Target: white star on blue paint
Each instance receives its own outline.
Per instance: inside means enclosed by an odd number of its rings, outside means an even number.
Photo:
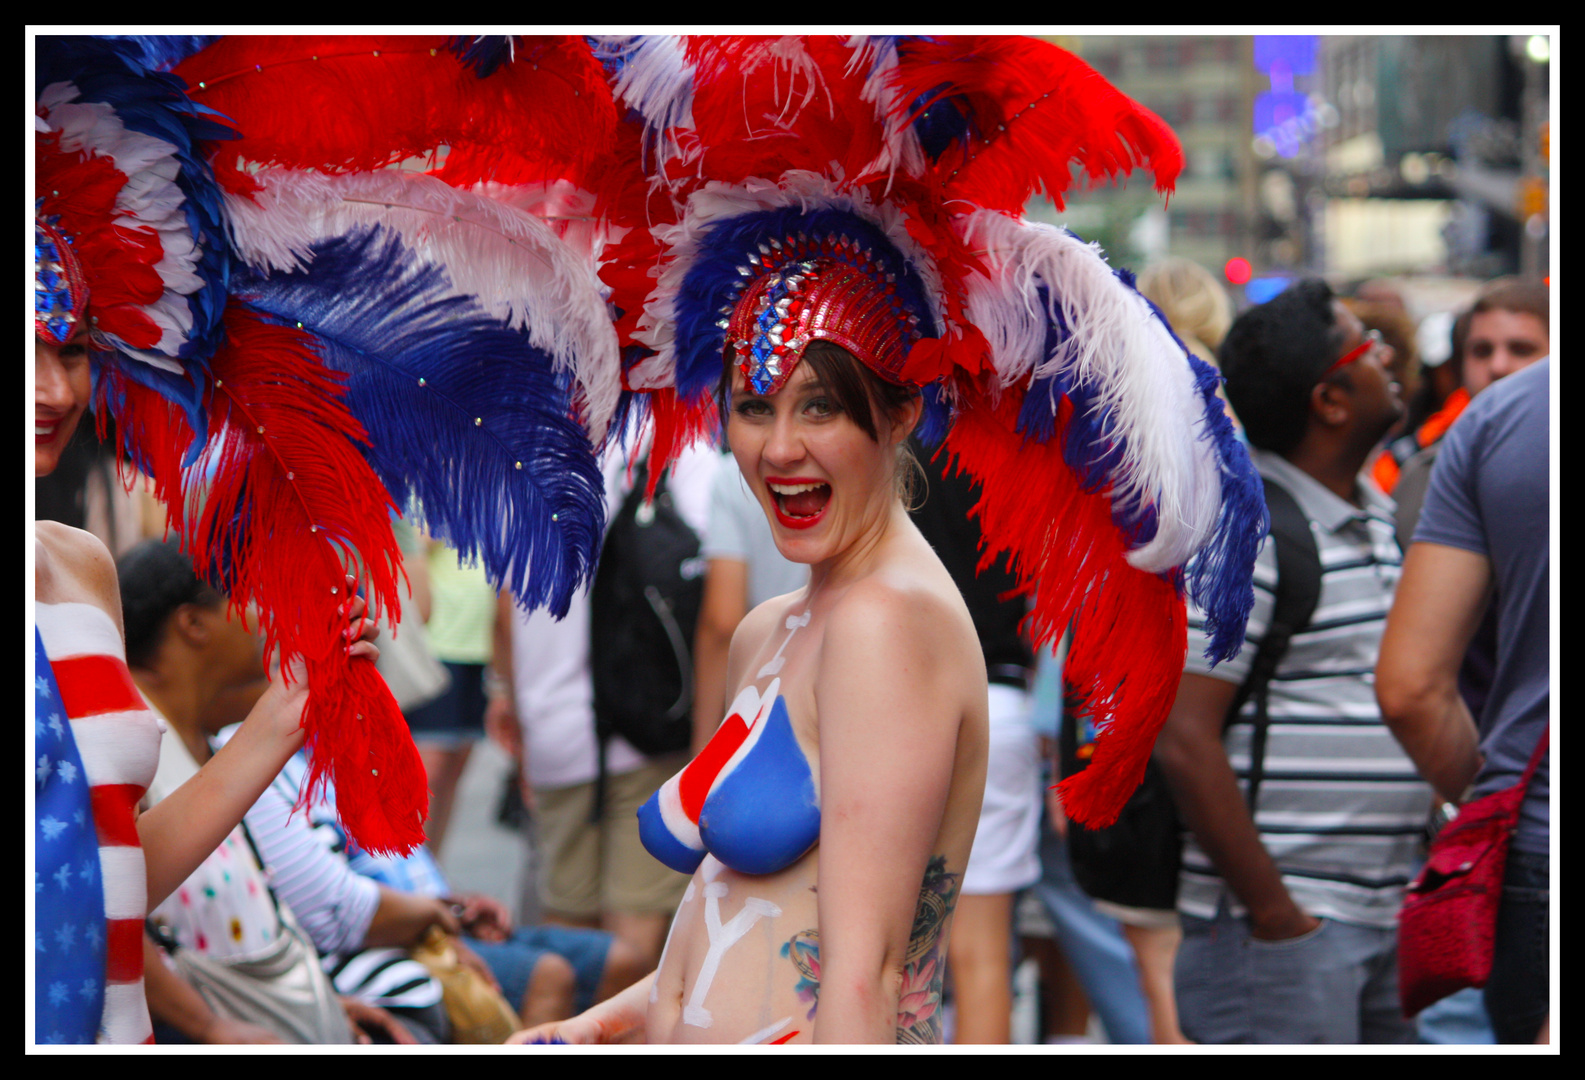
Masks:
[[[40,819],[39,823],[43,830],[46,840],[52,840],[56,838],[67,828],[67,824],[51,816]]]
[[[47,780],[52,768],[48,755],[40,755],[37,762],[35,771],[36,775],[36,784],[43,785]]]
[[[57,776],[65,783],[69,784],[74,783],[77,773],[76,766],[69,760],[58,761],[55,767]]]
[[[85,941],[91,949],[97,950],[102,942],[102,935],[99,926],[95,923],[90,923],[85,934]]]
[[[96,994],[98,989],[96,980],[91,978],[83,979],[83,984],[78,991],[79,995],[85,999],[90,999]]]
[[[35,681],[35,688],[37,693],[48,701],[53,695],[52,694],[47,680],[42,676],[36,676]]]
[[[49,725],[57,738],[62,738],[64,735],[64,727],[60,714],[56,713],[51,713]]]
[[[75,946],[75,936],[76,928],[74,924],[68,923],[57,928],[54,936],[57,943],[64,951],[70,952]]]
[[[43,931],[35,933],[35,940],[36,952],[41,953],[47,953],[47,948],[45,944]]]
[[[64,1036],[59,1031],[53,1031],[43,1039],[43,1044],[64,1044],[66,1040]]]
[[[48,732],[48,726],[42,717],[36,717],[35,723],[36,731],[36,740],[41,740],[45,738]]]
[[[79,868],[78,877],[85,882],[92,882],[97,868],[97,862],[91,859],[83,862]]]
[[[65,890],[70,888],[71,870],[70,865],[62,865],[59,869],[53,876],[61,888]]]
[[[65,984],[61,982],[54,982],[50,984],[49,993],[49,1000],[51,1005],[60,1005],[65,1003],[69,998],[70,994],[69,990]]]

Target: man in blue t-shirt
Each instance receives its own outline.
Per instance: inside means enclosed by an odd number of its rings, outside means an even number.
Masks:
[[[1375,684],[1382,714],[1421,772],[1445,799],[1457,804],[1518,783],[1549,722],[1549,461],[1550,359],[1507,377],[1476,398],[1445,437],[1382,643]],[[1486,1004],[1500,1043],[1532,1042],[1543,1029],[1549,1005],[1549,761],[1543,756],[1529,787],[1509,854],[1492,975],[1486,986]],[[1489,601],[1497,607],[1498,640],[1496,673],[1478,725],[1456,690],[1459,663]]]

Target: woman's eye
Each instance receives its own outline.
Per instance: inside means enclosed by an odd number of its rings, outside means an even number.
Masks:
[[[745,417],[762,415],[768,411],[768,406],[762,400],[755,398],[748,398],[737,402],[734,411],[738,414]]]
[[[824,397],[817,397],[809,401],[806,407],[808,411],[820,416],[826,416],[834,414],[838,409],[834,402]]]

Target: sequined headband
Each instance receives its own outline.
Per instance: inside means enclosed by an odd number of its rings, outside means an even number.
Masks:
[[[58,345],[64,345],[79,329],[87,304],[88,292],[84,270],[69,238],[50,222],[35,217],[35,329],[37,336]]]
[[[765,395],[777,392],[786,382],[810,340],[823,339],[843,347],[883,377],[897,383],[910,346],[920,337],[918,316],[910,312],[896,289],[896,275],[887,269],[886,262],[846,235],[813,239],[801,235],[761,243],[759,256],[750,256],[751,266],[738,268],[745,277],[759,271],[720,324],[727,332],[726,345],[738,350],[740,367],[754,393]]]

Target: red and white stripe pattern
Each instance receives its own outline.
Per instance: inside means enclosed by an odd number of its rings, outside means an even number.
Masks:
[[[79,603],[35,604],[37,622],[84,767],[98,840],[106,919],[107,961],[105,1002],[100,1041],[115,1044],[153,1043],[153,1034],[143,989],[143,931],[147,894],[145,863],[136,828],[137,803],[155,775],[163,725],[144,700],[127,669],[120,633],[108,614],[95,606]]]

